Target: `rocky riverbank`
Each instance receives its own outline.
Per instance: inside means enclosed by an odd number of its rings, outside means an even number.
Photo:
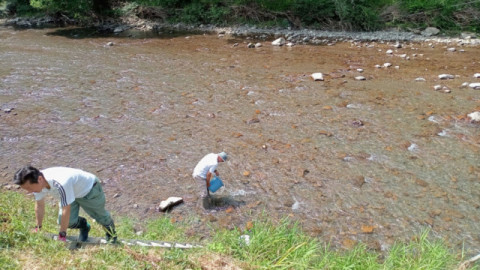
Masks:
[[[442,36],[439,29],[431,27],[409,31],[392,30],[388,31],[362,32],[334,31],[327,31],[311,29],[269,28],[261,28],[254,26],[243,25],[227,27],[220,27],[213,25],[189,25],[180,23],[176,24],[172,24],[153,20],[142,19],[136,16],[130,16],[117,19],[111,19],[99,21],[85,25],[67,17],[56,17],[46,16],[38,18],[12,18],[0,20],[0,25],[23,28],[36,28],[73,26],[90,27],[96,28],[103,33],[107,33],[119,34],[126,31],[136,31],[156,33],[162,33],[180,31],[211,33],[221,35],[225,35],[262,40],[283,37],[289,42],[296,44],[307,44],[316,45],[327,44],[332,42],[352,40],[361,41],[401,41],[424,42],[455,43],[463,45],[479,45],[480,41],[475,33],[462,33],[456,37],[450,36]]]

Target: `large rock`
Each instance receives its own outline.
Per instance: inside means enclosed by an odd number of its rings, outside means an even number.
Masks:
[[[427,37],[434,36],[438,34],[439,34],[440,30],[438,28],[432,27],[428,27],[423,31],[421,33],[422,35]]]
[[[286,42],[286,40],[282,37],[281,37],[277,39],[272,42],[272,45],[275,46],[283,46]]]
[[[165,211],[174,206],[179,204],[183,202],[183,198],[179,197],[169,197],[168,199],[161,202],[159,206],[159,210],[161,211]]]

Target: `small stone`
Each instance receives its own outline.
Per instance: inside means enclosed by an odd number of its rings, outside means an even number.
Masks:
[[[117,198],[121,196],[119,195],[121,194],[117,193],[115,194],[114,194],[113,198]]]
[[[252,174],[248,171],[244,171],[243,174],[243,176],[247,177],[251,175]]]
[[[456,50],[456,48],[452,47],[451,48],[447,48],[447,51],[451,52],[455,52]]]
[[[440,74],[439,76],[438,74],[438,78],[442,80],[450,79],[454,79],[455,77],[454,75],[448,74]]]
[[[355,80],[357,80],[362,81],[367,79],[363,76],[357,76],[356,75]]]
[[[476,111],[474,112],[473,112],[467,115],[471,120],[471,122],[480,122],[480,111]]]
[[[314,73],[310,75],[312,76],[310,77],[312,77],[314,81],[322,81],[324,80],[323,75],[322,73]]]
[[[359,68],[356,70],[360,73],[362,73],[364,70],[360,68]]]
[[[393,54],[393,50],[390,49],[386,51],[386,54]]]
[[[480,78],[480,73],[475,73],[473,76],[476,78]]]
[[[415,79],[415,81],[420,82],[425,82],[426,80],[426,79],[422,77],[419,77]]]
[[[383,66],[387,68],[393,65],[390,63],[384,63]]]
[[[435,91],[438,91],[442,89],[442,86],[440,85],[436,85],[433,87]]]
[[[109,42],[105,45],[109,46],[113,46],[115,44],[113,42]]]
[[[248,43],[247,46],[247,48],[255,48],[255,44],[251,43]]]
[[[480,83],[471,83],[468,85],[471,89],[472,88],[475,90],[480,90]]]
[[[262,45],[261,43],[256,43],[255,46],[255,48],[259,48],[263,46]]]

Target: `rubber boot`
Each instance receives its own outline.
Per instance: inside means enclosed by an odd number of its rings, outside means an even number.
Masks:
[[[111,225],[104,226],[104,230],[106,231],[106,241],[115,244],[117,241],[117,234],[115,228],[114,222],[113,221],[109,224]]]
[[[79,241],[83,242],[87,241],[89,232],[91,228],[90,224],[87,222],[85,218],[79,216],[78,221],[75,225],[70,227],[70,228],[75,229],[79,229],[80,232],[78,237]]]

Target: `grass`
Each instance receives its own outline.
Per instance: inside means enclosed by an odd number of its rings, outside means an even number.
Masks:
[[[110,245],[96,246],[73,251],[67,250],[63,243],[47,239],[41,234],[30,232],[34,224],[34,199],[25,197],[22,193],[3,190],[0,194],[0,269],[216,269],[220,268],[227,269],[455,269],[465,258],[458,252],[450,250],[444,242],[430,240],[427,231],[408,243],[397,243],[387,252],[382,254],[370,250],[361,243],[347,251],[334,250],[318,239],[307,236],[296,223],[293,223],[286,218],[279,221],[270,220],[267,215],[247,225],[247,230],[243,231],[239,229],[230,230],[220,229],[211,224],[212,236],[200,243],[199,236],[187,237],[185,232],[196,222],[194,217],[181,222],[176,222],[167,216],[147,221],[143,224],[144,232],[139,235],[135,233],[134,227],[138,221],[125,217],[117,219],[117,230],[121,238],[152,239],[168,241],[199,243],[203,245],[203,249],[164,249],[135,246]],[[47,212],[43,231],[56,232],[56,205],[46,208]],[[93,224],[91,236],[104,236],[100,225]],[[471,269],[480,269],[478,262]],[[249,242],[244,240],[248,234]]]

